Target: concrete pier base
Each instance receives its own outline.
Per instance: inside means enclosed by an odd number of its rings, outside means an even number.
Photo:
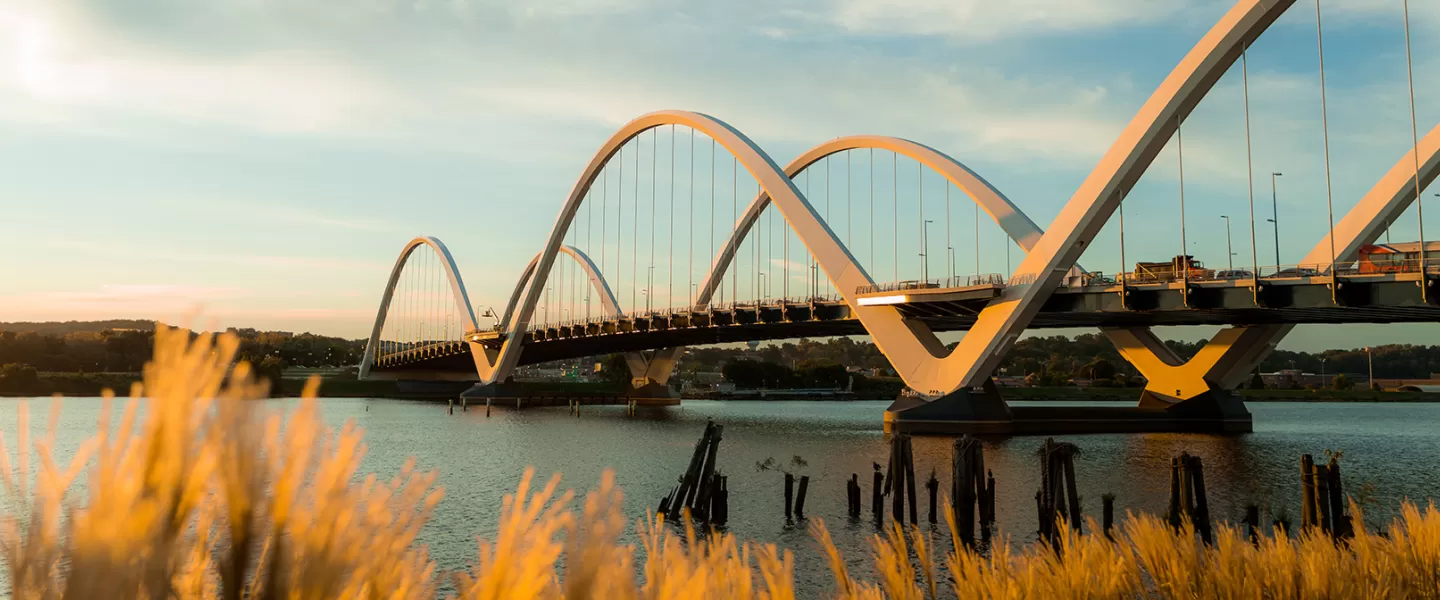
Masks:
[[[1011,406],[1006,404],[993,384],[988,382],[983,388],[963,390],[929,401],[913,396],[899,398],[885,411],[885,431],[942,435],[1047,435],[1093,433],[1187,432],[1210,433],[1246,433],[1252,431],[1252,417],[1238,396],[1228,392],[1212,391],[1197,397],[1179,401],[1142,394],[1140,405],[1132,407],[1077,406]]]

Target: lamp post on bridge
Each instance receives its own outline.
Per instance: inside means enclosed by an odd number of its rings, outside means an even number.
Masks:
[[[922,248],[920,255],[922,262],[922,287],[928,284],[928,225],[934,221],[926,218],[922,223]]]
[[[1368,378],[1368,386],[1372,391],[1377,389],[1374,377],[1373,364],[1373,352],[1371,347],[1367,346],[1365,350],[1367,354]]]
[[[1227,252],[1228,270],[1233,271],[1233,257],[1234,255],[1232,246],[1231,231],[1231,225],[1230,216],[1226,215],[1221,215],[1222,218],[1225,219],[1226,227]]]
[[[1275,264],[1278,270],[1280,263],[1278,231],[1278,205],[1277,178],[1284,175],[1279,172],[1272,172],[1272,218],[1268,220],[1273,224],[1274,230],[1275,258]]]

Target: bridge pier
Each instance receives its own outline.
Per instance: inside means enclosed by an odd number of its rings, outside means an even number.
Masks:
[[[1252,417],[1241,399],[1231,391],[1214,389],[1193,397],[1182,399],[1144,390],[1137,406],[1038,406],[1010,406],[1003,399],[992,380],[980,388],[966,388],[929,401],[915,395],[902,395],[885,412],[885,431],[890,432],[948,435],[972,434],[981,435],[1049,435],[1091,433],[1148,433],[1171,432],[1211,433],[1247,433],[1252,431]]]

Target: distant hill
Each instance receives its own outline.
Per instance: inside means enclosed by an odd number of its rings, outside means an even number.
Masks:
[[[150,320],[124,319],[114,319],[112,320],[90,321],[41,322],[16,322],[10,323],[0,322],[0,332],[33,332],[45,335],[61,335],[80,332],[99,332],[107,330],[124,329],[132,329],[146,331],[154,330],[155,322]]]

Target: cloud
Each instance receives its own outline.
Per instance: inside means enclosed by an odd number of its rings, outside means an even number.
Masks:
[[[945,36],[961,42],[987,42],[1013,37],[1041,34],[1101,30],[1154,22],[1176,15],[1196,3],[1179,0],[1011,0],[1003,3],[981,0],[835,0],[828,11],[821,16],[847,31],[866,34]]]

